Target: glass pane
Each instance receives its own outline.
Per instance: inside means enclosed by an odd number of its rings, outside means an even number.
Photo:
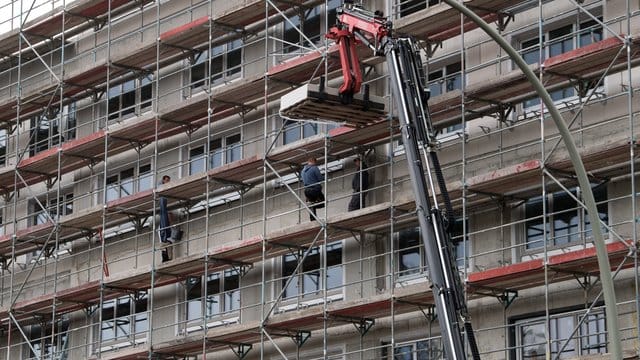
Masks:
[[[399,0],[400,8],[400,18],[416,12],[420,10],[425,9],[427,5],[427,0]]]
[[[544,323],[540,322],[538,323],[522,325],[521,324],[519,333],[521,349],[521,358],[524,359],[540,360],[545,359],[545,330]]]
[[[336,10],[340,5],[342,0],[329,0],[327,4],[327,20],[328,18],[327,28],[331,28],[333,26],[337,23],[337,10]]]
[[[299,16],[293,16],[289,18],[291,24],[287,21],[284,22],[283,41],[286,43],[283,43],[283,52],[287,53],[296,51],[300,48],[289,44],[298,44],[300,41],[300,34],[297,28],[300,24],[300,20]],[[292,24],[295,26],[290,25]]]
[[[334,243],[327,245],[327,266],[341,265],[342,263],[342,243],[340,242],[336,242],[338,243]]]
[[[285,120],[283,132],[283,144],[288,144],[300,140],[300,129],[301,123],[293,121]]]
[[[403,230],[398,233],[399,263],[399,268],[400,276],[417,273],[421,271],[422,262],[420,246],[421,247],[420,235],[417,227],[413,229]]]
[[[204,63],[199,63],[201,64],[194,65],[191,69],[191,84],[192,88],[203,86],[205,83],[204,81],[206,69],[206,64]],[[201,56],[200,59],[204,58],[204,56]]]
[[[234,161],[240,160],[242,155],[241,156],[242,149],[241,138],[240,133],[236,135],[230,136],[226,138],[227,153],[226,154],[226,163],[230,163]]]
[[[322,8],[324,7],[324,3],[307,12],[303,26],[306,37],[310,39],[311,41],[316,42],[320,39],[321,27],[321,22]],[[305,44],[308,46],[311,44]]]
[[[144,332],[148,330],[148,319],[147,312],[145,311],[135,315],[134,320],[135,318],[135,328],[134,330],[136,334],[139,334]]]
[[[214,83],[215,84],[220,83],[223,78],[224,64],[224,59],[223,55],[218,55],[220,56],[213,57],[211,60],[211,78]]]
[[[521,42],[522,56],[527,64],[534,64],[539,62],[540,58],[539,38],[536,37],[532,39]]]
[[[119,198],[119,190],[117,184],[113,183],[109,184],[107,184],[107,202],[110,201],[114,200]]]
[[[316,123],[305,122],[303,125],[303,138],[305,138],[318,134],[318,124]]]
[[[202,317],[202,304],[200,300],[191,300],[187,302],[187,320],[194,320],[199,318]]]
[[[607,197],[607,189],[605,184],[601,186],[595,186],[592,190],[597,206],[599,217],[605,224],[608,224],[608,204],[606,203]],[[592,226],[590,221],[589,216],[585,210],[585,237],[590,237],[592,233]],[[602,227],[602,230],[606,232],[606,228]]]
[[[206,316],[209,317],[217,315],[219,315],[221,311],[220,308],[220,296],[218,295],[208,295],[206,301]]]
[[[153,186],[152,182],[153,178],[153,174],[151,171],[150,165],[148,165],[140,167],[139,182],[138,186],[140,191],[151,189]]]
[[[461,65],[460,63],[455,63],[453,64],[447,65],[446,70],[446,77],[445,84],[446,84],[445,88],[447,92],[459,89],[461,89],[462,84]]]
[[[297,258],[292,255],[284,255],[283,259],[282,277],[283,275],[282,283],[284,287],[289,278],[294,272],[297,265]],[[289,285],[285,290],[284,295],[285,298],[295,296],[298,294],[298,285],[297,276],[294,276]]]
[[[203,146],[190,150],[190,155],[189,174],[191,175],[199,173],[204,171],[205,167],[204,147]]]
[[[240,73],[242,69],[241,65],[242,61],[242,49],[230,51],[227,55],[227,71],[226,76],[231,77],[236,74]]]
[[[542,197],[536,197],[527,201],[525,205],[525,214],[526,218],[533,218],[525,223],[526,231],[526,248],[529,249],[539,248],[543,247],[544,238],[548,235],[550,226],[548,222],[547,222],[545,227],[543,227],[543,202]]]
[[[411,345],[406,345],[404,346],[399,346],[394,349],[394,360],[413,360],[413,346]]]
[[[141,87],[141,108],[143,108],[147,107],[151,105],[152,93],[152,88],[153,90],[152,84],[148,84]]]
[[[343,284],[343,268],[340,264],[340,266],[336,266],[328,268],[327,273],[327,289],[332,289],[341,287]]]
[[[553,199],[553,208],[554,212],[553,219],[554,245],[562,245],[579,240],[579,218],[577,208],[577,204],[570,195],[564,192],[554,194]],[[572,192],[575,197],[575,191]]]
[[[570,35],[573,29],[573,25],[568,25],[557,29],[553,30],[549,32],[549,38],[550,42],[549,49],[549,56],[551,57],[559,55],[573,49],[573,36]]]
[[[114,326],[114,322],[112,321],[103,321],[102,324],[101,331],[102,341],[106,341],[113,340],[115,337]]]
[[[570,358],[576,355],[576,341],[575,337],[571,337],[575,324],[574,316],[564,316],[566,317],[555,318],[551,319],[550,324],[551,350],[553,355],[557,355],[562,347],[564,347],[560,356],[561,359]]]
[[[211,169],[218,167],[223,165],[223,155],[224,153],[222,147],[222,139],[215,139],[210,142],[210,163],[209,165]]]
[[[593,314],[587,315],[587,317],[582,323],[580,331],[581,355],[603,353],[607,353],[607,343],[606,334],[605,317],[603,313],[599,313],[597,314]]]

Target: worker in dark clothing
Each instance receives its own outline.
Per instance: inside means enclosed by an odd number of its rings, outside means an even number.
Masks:
[[[324,177],[318,167],[316,158],[312,157],[308,159],[308,160],[301,173],[303,182],[305,187],[304,191],[306,200],[310,205],[311,210],[310,219],[311,221],[315,220],[316,209],[324,207],[325,198],[322,189],[322,182],[324,181]]]
[[[163,262],[171,260],[172,256],[171,257],[172,250],[169,248],[172,243],[171,238],[171,215],[168,210],[168,201],[166,197],[159,197],[159,215],[160,219],[159,230],[160,240],[162,244],[162,260]],[[162,185],[167,183],[172,179],[167,175],[162,176]]]
[[[352,179],[352,188],[354,192],[348,205],[348,211],[353,211],[365,207],[366,190],[369,188],[369,175],[367,170],[366,164],[359,159],[361,158],[355,158],[354,163],[356,167],[356,171]]]

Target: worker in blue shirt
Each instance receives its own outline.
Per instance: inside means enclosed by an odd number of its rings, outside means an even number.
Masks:
[[[168,209],[168,202],[166,197],[159,197],[159,215],[160,221],[159,228],[160,240],[162,244],[162,260],[163,262],[171,260],[172,256],[172,252],[169,246],[172,244],[171,233],[171,215]],[[172,179],[167,175],[162,176],[162,185],[167,183]]]
[[[315,157],[310,157],[308,160],[301,173],[303,183],[305,187],[304,191],[306,200],[310,205],[311,210],[310,219],[311,221],[315,220],[316,209],[324,207],[325,198],[322,189],[322,182],[325,180],[317,165],[317,161]]]

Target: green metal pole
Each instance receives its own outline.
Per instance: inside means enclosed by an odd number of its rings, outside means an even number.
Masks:
[[[623,359],[617,314],[615,293],[608,256],[599,221],[598,211],[588,177],[574,141],[568,128],[550,96],[535,74],[528,66],[524,60],[510,44],[493,28],[480,17],[469,9],[454,0],[443,0],[443,2],[462,13],[473,21],[499,44],[526,76],[547,108],[566,146],[584,198],[584,202],[591,220],[594,246],[596,250],[601,282],[605,300],[605,308],[609,340],[611,359]]]

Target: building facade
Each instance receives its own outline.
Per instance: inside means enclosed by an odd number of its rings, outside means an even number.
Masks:
[[[205,359],[443,359],[443,352],[411,187],[384,60],[360,48],[365,81],[374,100],[386,106],[383,112],[324,102],[314,117],[293,119],[280,109],[280,97],[304,85],[338,88],[341,81],[337,48],[324,35],[335,22],[340,0],[171,0],[51,0],[34,2],[14,1],[0,6],[0,264],[0,359]],[[599,223],[588,217],[566,148],[532,86],[494,41],[447,5],[436,0],[360,0],[366,9],[381,9],[393,22],[394,32],[421,40],[432,120],[439,133],[437,147],[453,205],[452,241],[482,359],[584,359],[611,351],[592,231],[594,225],[603,229],[615,284],[619,329],[626,358],[638,358],[640,278],[637,257],[637,95],[640,21],[637,1],[505,1],[471,0],[464,3],[501,31],[541,79],[568,124],[589,176],[598,208]],[[318,158],[325,201],[311,221],[299,171],[310,157]],[[352,178],[366,170],[369,181],[360,210],[346,211],[353,195]],[[366,166],[356,169],[353,159],[360,158]],[[162,226],[166,214],[172,229]]]

